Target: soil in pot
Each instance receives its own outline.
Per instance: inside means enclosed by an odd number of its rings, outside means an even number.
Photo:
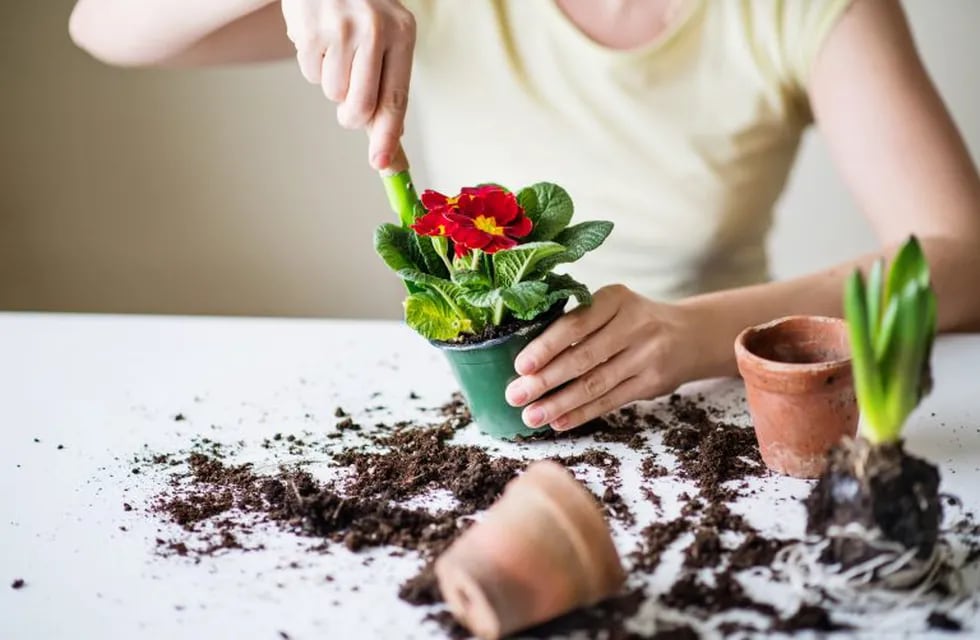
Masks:
[[[940,477],[937,467],[924,460],[907,454],[901,443],[873,445],[862,439],[848,441],[833,450],[829,458],[829,465],[806,500],[808,518],[807,533],[827,536],[831,542],[822,559],[830,563],[839,563],[846,568],[865,562],[881,554],[883,543],[896,543],[906,550],[916,550],[916,560],[923,562],[929,561],[936,549],[942,515],[942,508],[939,492]],[[840,530],[851,527],[846,535]]]

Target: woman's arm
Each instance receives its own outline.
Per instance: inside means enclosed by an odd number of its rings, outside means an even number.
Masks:
[[[980,180],[968,152],[918,56],[898,0],[857,0],[830,34],[812,68],[810,99],[820,131],[827,141],[834,163],[884,246],[883,255],[890,255],[911,233],[918,235],[929,260],[939,303],[939,330],[980,329],[980,296],[976,295],[980,276]],[[841,314],[843,280],[857,266],[866,267],[881,254],[876,253],[813,275],[787,281],[703,296],[684,302],[693,309],[725,310],[730,319],[725,325],[726,332],[787,313]],[[706,374],[734,372],[730,353],[719,354]]]
[[[295,49],[288,38],[279,2],[275,0],[157,0],[78,0],[69,20],[69,33],[75,43],[96,58],[109,64],[124,66],[199,66],[262,61],[286,58],[295,55]]]
[[[68,26],[74,42],[100,60],[120,66],[197,66],[241,62],[251,62],[295,56],[304,77],[312,84],[320,85],[326,97],[337,103],[337,119],[342,126],[353,129],[369,128],[369,161],[376,170],[387,168],[396,154],[404,127],[416,33],[414,17],[398,0],[78,0]]]
[[[521,353],[516,365],[522,376],[507,389],[510,403],[525,407],[525,423],[568,429],[633,400],[663,395],[685,381],[735,373],[733,341],[742,328],[788,314],[841,315],[843,280],[857,266],[867,267],[878,255],[891,255],[911,232],[918,236],[928,257],[939,302],[941,330],[980,329],[980,180],[964,145],[918,57],[898,0],[856,0],[827,38],[811,72],[810,97],[819,127],[825,136],[838,169],[877,232],[883,251],[801,278],[703,295],[670,306],[649,301],[621,286],[598,291],[594,306],[569,313]],[[567,380],[576,380],[562,391],[545,394]]]

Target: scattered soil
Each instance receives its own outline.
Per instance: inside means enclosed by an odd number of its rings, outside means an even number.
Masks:
[[[715,421],[706,409],[696,405],[693,401],[676,395],[670,398],[670,408],[675,421],[679,422],[664,433],[663,443],[677,455],[680,466],[680,475],[693,480],[698,487],[703,498],[710,501],[731,501],[738,497],[737,490],[724,484],[733,480],[741,480],[747,477],[764,475],[766,471],[762,462],[754,432],[750,429]]]
[[[641,475],[646,479],[653,479],[663,477],[669,475],[669,470],[664,466],[658,463],[656,457],[651,455],[643,459],[641,463]]]
[[[759,566],[765,567],[771,565],[776,555],[781,549],[796,541],[767,538],[757,533],[750,533],[745,539],[731,554],[730,564],[733,569],[741,570]]]
[[[652,635],[653,640],[699,640],[700,636],[695,629],[687,625],[683,625],[671,628],[659,630]]]
[[[665,522],[655,522],[643,528],[640,533],[641,542],[637,550],[632,553],[630,558],[633,562],[634,570],[652,572],[659,566],[663,553],[683,534],[690,530],[691,524],[687,518],[679,518]]]
[[[957,632],[963,629],[962,623],[946,614],[938,611],[934,611],[928,616],[927,621],[929,628],[939,630]]]
[[[443,598],[440,592],[432,564],[427,564],[421,572],[401,585],[398,594],[399,598],[415,606],[433,605],[443,602]]]
[[[171,482],[149,509],[182,527],[177,538],[157,540],[157,553],[198,559],[232,550],[249,551],[247,536],[257,524],[270,524],[316,541],[311,550],[326,553],[337,544],[353,551],[384,546],[393,555],[418,552],[422,570],[399,587],[398,596],[409,604],[433,607],[425,618],[439,625],[450,638],[470,637],[443,607],[431,564],[472,522],[474,514],[492,505],[508,482],[524,469],[527,461],[491,453],[487,448],[453,443],[455,433],[472,421],[462,397],[457,394],[439,410],[437,424],[381,423],[360,431],[346,409],[336,408],[337,430],[325,434],[275,435],[261,446],[301,457],[296,464],[261,473],[249,464],[234,465],[221,459],[236,449],[202,438],[188,452],[137,458],[132,472],[150,468],[166,471]],[[530,440],[590,437],[595,444],[552,459],[578,471],[585,465],[600,471],[602,486],[595,496],[608,515],[630,528],[637,520],[622,495],[622,461],[602,444],[619,443],[643,454],[639,470],[643,484],[671,473],[650,447],[650,436],[657,433],[677,462],[677,473],[697,489],[683,496],[680,516],[643,526],[637,548],[628,557],[632,573],[656,572],[666,551],[682,544],[682,577],[666,592],[658,596],[635,590],[586,610],[575,612],[526,633],[532,637],[582,630],[589,637],[634,638],[624,624],[650,597],[659,597],[661,605],[699,616],[735,609],[754,611],[769,620],[772,630],[838,630],[826,609],[808,605],[784,620],[772,606],[749,598],[738,579],[738,572],[768,565],[788,541],[766,538],[730,507],[746,487],[745,479],[765,474],[752,430],[718,420],[720,412],[694,400],[677,396],[670,400],[668,422],[627,409],[566,433],[544,432]],[[303,454],[344,468],[340,481],[322,482],[303,469]],[[697,638],[695,630],[682,626],[657,631],[655,638]],[[650,486],[641,486],[642,493],[658,508],[661,499]],[[434,503],[433,491],[453,499]],[[758,632],[754,627],[742,625],[732,631]],[[343,436],[343,447],[324,445]]]
[[[11,584],[11,588],[15,590],[20,590],[26,586],[25,580],[19,578],[14,580]]]
[[[717,528],[702,527],[695,534],[694,541],[685,549],[683,566],[689,568],[699,568],[716,567],[721,563],[723,556],[723,551]]]
[[[850,625],[845,625],[833,622],[828,611],[824,608],[816,605],[802,604],[795,613],[788,618],[779,620],[773,625],[773,630],[789,632],[808,630],[830,632],[851,629]]]
[[[619,478],[621,462],[619,458],[607,452],[597,448],[589,448],[579,454],[563,456],[554,456],[549,459],[568,467],[573,467],[581,465],[590,465],[602,471],[606,480],[614,486],[619,487],[621,483]]]
[[[829,465],[806,500],[808,517],[807,532],[826,536],[829,527],[858,523],[868,530],[879,529],[884,538],[901,544],[908,549],[917,549],[919,558],[929,558],[939,537],[939,526],[942,519],[942,504],[939,494],[940,475],[937,468],[925,460],[906,454],[901,444],[872,446],[862,439],[844,444],[832,451]],[[854,538],[831,537],[832,543],[827,550],[825,561],[851,566],[875,556],[876,552],[865,543]]]
[[[363,498],[374,498],[385,501],[403,500],[439,488],[449,490],[458,501],[462,512],[471,513],[489,507],[500,494],[504,486],[526,466],[526,462],[507,457],[492,457],[482,447],[454,445],[449,443],[455,432],[449,425],[443,425],[435,428],[425,429],[416,428],[402,430],[375,439],[375,444],[388,448],[381,452],[366,452],[348,448],[333,457],[337,465],[354,467],[355,474],[345,487],[347,493]]]
[[[694,572],[685,572],[675,583],[669,591],[661,596],[661,601],[668,606],[688,611],[694,611],[712,614],[733,609],[743,609],[755,611],[769,618],[778,617],[778,612],[772,605],[756,602],[746,595],[742,586],[731,572],[723,572],[715,575],[715,584],[711,585],[699,579],[698,574]]]

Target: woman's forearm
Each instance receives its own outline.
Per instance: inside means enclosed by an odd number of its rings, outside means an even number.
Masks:
[[[100,60],[120,66],[177,65],[197,65],[264,60],[291,55],[292,48],[285,34],[279,3],[274,0],[168,0],[78,0],[70,18],[69,31],[74,42]]]
[[[792,279],[706,294],[686,299],[679,304],[704,322],[702,350],[697,356],[696,378],[734,375],[736,371],[733,348],[734,339],[743,328],[787,315],[802,314],[841,316],[844,284],[846,277],[857,267],[865,269],[878,257],[890,258],[899,247],[895,246],[819,272]],[[939,302],[939,331],[974,330],[980,328],[980,244],[976,241],[929,237],[919,239],[930,263],[932,278]]]

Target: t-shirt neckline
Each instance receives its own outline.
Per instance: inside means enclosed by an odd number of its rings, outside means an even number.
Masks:
[[[545,5],[554,22],[558,23],[560,29],[583,46],[602,56],[613,59],[626,59],[639,58],[653,54],[665,46],[676,37],[691,20],[694,15],[703,4],[704,0],[674,0],[676,6],[671,9],[675,14],[663,32],[650,41],[639,46],[626,49],[619,49],[607,46],[598,42],[584,32],[559,6],[557,0],[544,0],[536,4]]]

